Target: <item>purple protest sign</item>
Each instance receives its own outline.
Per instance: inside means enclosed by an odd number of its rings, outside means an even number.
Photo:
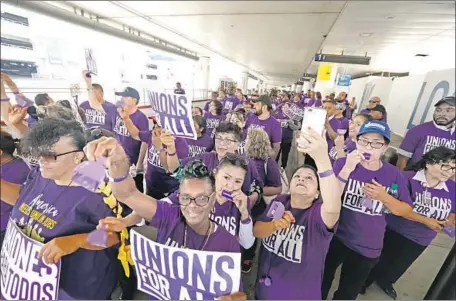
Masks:
[[[186,97],[185,95],[161,93],[152,91],[147,91],[148,98],[154,112],[155,112],[157,121],[160,126],[170,131],[175,137],[179,137],[196,140],[197,138],[197,134],[195,130],[192,115],[191,104],[191,100]]]
[[[177,248],[156,243],[135,231],[131,229],[132,256],[138,278],[138,289],[159,300],[213,300],[218,297],[232,294],[239,291],[241,274],[240,267],[241,253],[211,252]]]
[[[60,261],[56,264],[47,264],[37,257],[43,244],[28,237],[24,234],[12,220],[10,220],[7,227],[3,244],[1,251],[1,268],[0,291],[2,300],[57,300],[58,293],[61,263]]]

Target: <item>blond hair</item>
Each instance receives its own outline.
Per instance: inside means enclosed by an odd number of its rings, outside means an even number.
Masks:
[[[271,157],[273,153],[270,140],[268,134],[261,128],[255,128],[248,131],[247,139],[246,144],[246,152],[248,156],[252,159],[258,159],[265,160]]]

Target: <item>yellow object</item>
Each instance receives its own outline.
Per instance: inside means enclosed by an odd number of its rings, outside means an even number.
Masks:
[[[120,240],[121,246],[120,244],[118,255],[118,259],[121,263],[124,270],[126,276],[130,278],[130,265],[134,265],[131,255],[131,249],[130,245],[126,245],[126,241],[129,237],[128,229],[123,229],[120,233]],[[97,192],[104,195],[103,199],[106,204],[112,209],[114,213],[116,213],[117,218],[122,218],[121,213],[122,215],[123,208],[119,202],[117,201],[112,193],[110,183],[106,183],[102,182],[99,187]]]
[[[318,72],[317,75],[317,81],[329,81],[331,76],[332,66],[332,64],[325,63],[321,63],[319,66]]]

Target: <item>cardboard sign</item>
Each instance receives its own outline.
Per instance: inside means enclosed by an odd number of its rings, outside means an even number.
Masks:
[[[88,71],[92,74],[97,75],[98,73],[97,65],[93,54],[93,50],[89,48],[86,48],[85,51],[86,66]]]
[[[132,230],[131,235],[132,254],[138,279],[138,289],[160,300],[213,300],[218,297],[232,294],[239,291],[241,272],[240,267],[241,253],[232,253],[201,251],[171,247],[157,243]]]
[[[149,101],[156,115],[157,122],[161,127],[170,131],[175,137],[179,137],[196,140],[197,138],[197,134],[194,126],[191,107],[191,100],[186,97],[186,95],[170,94],[151,91],[147,91]]]
[[[288,108],[282,111],[284,115],[290,118],[291,119],[299,121],[302,121],[304,114],[304,110],[298,106],[294,104],[291,104]]]
[[[26,236],[12,220],[10,220],[7,227],[1,253],[1,270],[0,289],[2,300],[57,300],[58,294],[61,263],[60,261],[56,264],[47,264],[37,257],[43,244],[32,239]]]

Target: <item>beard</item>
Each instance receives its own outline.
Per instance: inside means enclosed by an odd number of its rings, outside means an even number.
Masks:
[[[446,127],[450,125],[455,122],[456,119],[454,118],[450,120],[446,119],[445,120],[441,119],[439,122],[438,120],[434,118],[434,121],[437,125]]]

